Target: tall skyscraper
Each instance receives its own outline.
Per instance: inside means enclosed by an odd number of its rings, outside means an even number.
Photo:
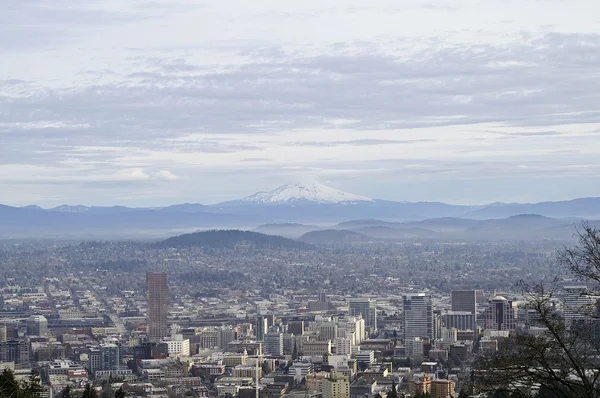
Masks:
[[[376,301],[369,299],[354,299],[349,302],[349,316],[362,316],[365,322],[365,328],[369,330],[373,331],[377,330],[377,318]]]
[[[257,340],[261,341],[264,340],[264,337],[269,328],[269,320],[267,316],[258,316],[256,320],[256,329],[255,335]]]
[[[477,295],[477,290],[453,290],[451,294],[451,299],[452,311],[468,312],[476,315]]]
[[[148,324],[148,337],[151,342],[160,342],[165,337],[169,336],[169,331],[167,322],[168,310],[168,295],[167,274],[163,272],[147,272]]]
[[[433,313],[431,296],[424,293],[418,293],[414,294],[408,294],[403,296],[403,311],[404,337],[407,353],[419,352],[412,345],[420,343],[415,343],[417,338],[432,338],[434,331]]]

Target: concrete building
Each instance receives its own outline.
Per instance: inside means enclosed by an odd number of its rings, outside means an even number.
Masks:
[[[454,396],[454,382],[449,380],[443,379],[438,379],[434,380],[431,380],[430,386],[430,390],[431,398],[445,398]]]
[[[333,322],[321,322],[317,324],[317,336],[320,341],[327,341],[329,340],[334,341],[338,336],[338,327],[337,323]]]
[[[448,311],[441,314],[442,326],[449,329],[454,328],[461,330],[476,330],[476,315],[470,312],[466,311]]]
[[[163,272],[148,272],[146,276],[147,284],[148,316],[148,337],[151,342],[160,342],[165,337],[169,335],[167,320],[168,314],[168,291],[167,274]]]
[[[97,370],[110,371],[115,370],[119,368],[120,364],[120,347],[116,344],[101,344],[99,348],[100,358],[100,368]]]
[[[321,383],[321,390],[323,398],[350,398],[350,386],[348,377],[335,372],[331,372],[329,378],[324,379]]]
[[[431,296],[424,293],[417,293],[415,294],[408,294],[403,296],[403,311],[404,337],[405,345],[407,353],[413,353],[417,351],[413,345],[418,344],[416,338],[429,339],[433,337],[433,316]]]
[[[26,320],[27,331],[27,336],[45,336],[48,331],[48,321],[44,316],[40,315],[33,315]]]
[[[350,339],[339,337],[335,339],[336,354],[341,355],[351,355],[352,351],[352,346],[353,346]]]
[[[565,289],[567,293],[563,300],[563,314],[566,326],[570,328],[575,320],[576,321],[590,319],[593,314],[595,314],[598,297],[590,296],[586,286],[566,286]]]
[[[268,355],[279,356],[283,356],[283,335],[280,331],[276,330],[271,330],[264,335],[264,339],[265,353]]]
[[[0,362],[6,363],[8,362],[12,362],[18,367],[29,366],[29,353],[28,346],[27,342],[20,340],[8,340],[4,342],[0,342]]]
[[[461,311],[476,314],[477,304],[477,295],[475,290],[453,290],[451,293],[451,301],[452,311]]]
[[[327,355],[331,354],[331,341],[308,341],[303,343],[303,355],[313,357],[322,357],[323,355]]]
[[[360,316],[364,319],[365,327],[368,330],[372,332],[378,329],[377,321],[377,317],[376,302],[370,299],[352,299],[349,303],[349,315],[356,317]]]
[[[190,340],[185,338],[180,334],[173,334],[169,337],[164,339],[164,343],[166,343],[168,348],[168,352],[170,356],[190,356]]]
[[[305,323],[304,325],[304,320],[289,320],[287,326],[287,332],[295,336],[302,336],[304,333]]]

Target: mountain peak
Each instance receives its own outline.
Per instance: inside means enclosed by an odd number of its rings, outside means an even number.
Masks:
[[[333,204],[347,202],[370,201],[374,199],[346,192],[332,188],[315,181],[308,183],[296,183],[283,185],[271,191],[261,192],[252,195],[242,199],[242,201],[263,204],[285,204],[308,203]]]

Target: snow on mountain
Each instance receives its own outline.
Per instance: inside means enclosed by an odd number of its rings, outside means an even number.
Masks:
[[[250,202],[260,204],[284,204],[307,203],[332,204],[340,203],[366,201],[373,201],[373,199],[366,197],[349,193],[329,187],[317,182],[313,182],[308,184],[299,184],[301,183],[283,185],[271,191],[257,193],[242,199],[243,202]]]

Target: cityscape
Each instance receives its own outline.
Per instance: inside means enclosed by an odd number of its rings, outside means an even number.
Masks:
[[[155,243],[128,241],[70,243],[62,241],[4,241],[0,251],[3,275],[0,339],[0,362],[18,378],[28,377],[33,369],[39,376],[46,396],[83,393],[91,386],[99,396],[113,396],[117,390],[138,397],[180,396],[259,397],[430,397],[486,396],[486,391],[472,376],[481,369],[477,359],[498,352],[506,339],[517,333],[540,335],[545,330],[518,282],[534,278],[561,284],[561,293],[551,303],[567,324],[594,316],[582,314],[581,309],[596,303],[592,285],[578,282],[561,263],[556,250],[577,241],[508,241],[468,242],[440,240],[307,244],[300,241],[253,233],[274,240],[267,244],[253,235],[236,235],[234,231],[209,231],[178,236]],[[209,244],[206,235],[215,235],[214,245]],[[528,386],[534,393],[540,386]]]
[[[0,0],[0,398],[600,398],[600,1],[594,0],[217,0]]]

